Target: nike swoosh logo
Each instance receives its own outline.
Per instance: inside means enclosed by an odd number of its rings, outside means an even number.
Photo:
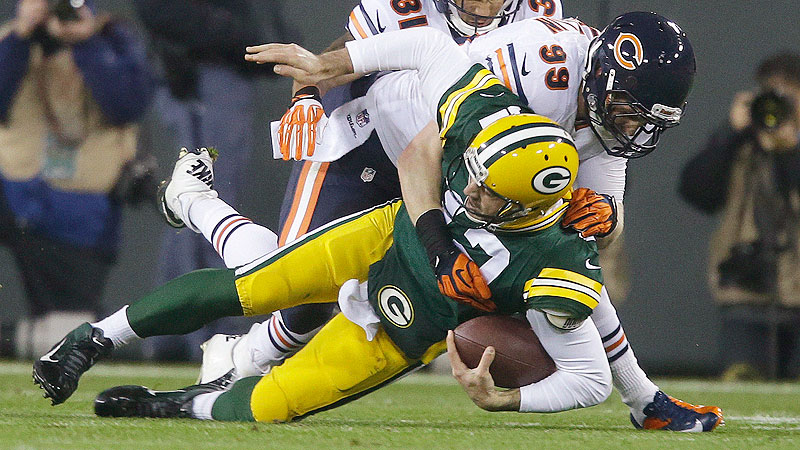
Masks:
[[[594,265],[590,263],[591,258],[587,258],[585,262],[585,267],[590,270],[600,270],[601,268],[600,266]]]
[[[702,432],[703,430],[703,426],[699,419],[695,419],[695,423],[694,427],[690,430],[683,430],[686,432]]]
[[[531,72],[528,70],[526,70],[526,63],[527,53],[526,53],[523,58],[522,66],[521,70],[521,74],[522,76],[526,76]]]
[[[455,273],[456,277],[465,285],[468,287],[471,287],[470,283],[467,282],[462,275],[463,271],[464,273],[466,271],[463,269],[457,269]]]
[[[376,18],[377,26],[379,30],[380,33],[383,33],[386,28],[385,26],[381,26],[380,20],[380,16],[377,10],[376,13]]]
[[[38,359],[41,361],[48,362],[57,363],[58,361],[51,358],[52,355],[62,346],[66,339],[67,338],[64,338],[47,353]]]
[[[504,92],[500,92],[496,94],[492,94],[481,92],[479,92],[479,95],[486,98],[496,98],[501,96],[504,95]]]

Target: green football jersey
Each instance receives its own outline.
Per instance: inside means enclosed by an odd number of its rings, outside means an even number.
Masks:
[[[585,240],[576,233],[563,230],[558,224],[562,213],[555,214],[549,221],[534,229],[511,232],[490,231],[470,225],[470,221],[457,212],[449,226],[455,242],[478,264],[501,314],[520,313],[532,308],[557,312],[578,322],[589,316],[599,301],[603,278],[597,265],[597,248],[593,239]],[[426,254],[404,206],[399,211],[395,220],[394,243],[382,260],[372,265],[369,272],[369,299],[389,336],[410,358],[419,358],[432,345],[444,339],[448,330],[482,312],[441,295]],[[462,154],[474,137],[482,128],[503,115],[530,112],[510,90],[482,66],[476,65],[444,95],[440,104],[439,122],[444,142],[443,174],[455,171],[450,187],[460,194],[468,181],[466,170],[455,169]]]

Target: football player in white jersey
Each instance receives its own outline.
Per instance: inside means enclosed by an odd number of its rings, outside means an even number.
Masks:
[[[476,36],[486,33],[503,25],[533,17],[563,18],[561,0],[380,0],[362,0],[358,6],[354,8],[348,19],[347,30],[354,39],[361,39],[376,35],[384,32],[422,26],[430,26],[450,33],[459,44]]]
[[[640,13],[626,15],[612,24],[600,38],[592,40],[598,32],[574,20],[540,19],[498,30],[475,40],[468,48],[473,60],[483,60],[507,86],[526,99],[535,111],[549,115],[574,131],[581,153],[580,183],[616,195],[620,213],[624,187],[626,158],[643,156],[654,149],[662,131],[679,123],[695,70],[693,52],[684,34],[674,23],[654,14]],[[717,408],[697,407],[673,400],[658,389],[639,368],[612,305],[608,303],[592,315],[603,336],[615,383],[631,410],[631,419],[638,428],[681,429],[668,420],[656,420],[644,410],[658,407],[671,410],[676,416],[720,412]],[[685,431],[710,431],[720,422],[702,423],[687,419]]]

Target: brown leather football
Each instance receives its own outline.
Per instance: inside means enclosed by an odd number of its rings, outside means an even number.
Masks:
[[[461,359],[470,368],[476,368],[487,345],[495,348],[495,358],[489,370],[497,387],[516,388],[539,381],[554,373],[556,368],[552,359],[547,353],[527,321],[508,316],[494,315],[474,318],[458,326],[454,331],[454,340]]]

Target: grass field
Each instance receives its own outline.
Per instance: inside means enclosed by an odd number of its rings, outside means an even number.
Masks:
[[[474,407],[450,377],[424,374],[414,375],[348,405],[289,424],[255,424],[211,422],[182,419],[101,419],[93,415],[92,402],[96,393],[110,386],[122,384],[143,384],[155,389],[169,389],[191,384],[197,368],[185,366],[165,366],[103,363],[84,376],[79,389],[65,404],[53,408],[30,379],[31,364],[0,361],[0,449],[244,449],[269,448],[292,449],[367,448],[504,449],[541,448],[602,449],[633,448],[800,449],[800,383],[726,383],[698,380],[658,380],[661,387],[671,395],[693,402],[720,405],[724,410],[726,424],[713,433],[691,434],[638,431],[630,425],[626,409],[615,392],[605,404],[583,410],[552,414],[488,413]]]

